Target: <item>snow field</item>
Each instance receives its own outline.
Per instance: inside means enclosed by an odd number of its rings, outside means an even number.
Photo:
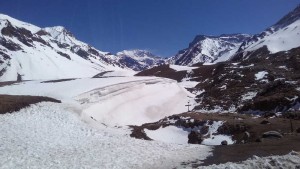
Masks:
[[[300,20],[298,20],[293,23],[272,33],[267,32],[268,34],[264,37],[258,41],[253,43],[248,46],[247,45],[246,51],[252,51],[260,48],[264,46],[267,46],[268,50],[272,53],[276,53],[280,51],[286,51],[299,46],[300,44]]]
[[[3,168],[172,168],[180,166],[180,162],[201,159],[205,159],[210,153],[210,148],[205,146],[197,145],[187,145],[169,144],[153,141],[147,141],[134,139],[119,133],[119,130],[114,130],[104,127],[97,129],[91,127],[81,121],[77,115],[64,107],[64,104],[46,103],[40,103],[11,114],[0,115],[0,124],[1,128],[0,135],[0,167]]]
[[[175,81],[167,79],[157,79],[155,80],[130,82],[106,87],[98,89],[96,89],[78,96],[76,99],[84,106],[83,113],[102,123],[112,126],[137,125],[141,125],[145,123],[154,122],[160,120],[160,119],[170,115],[184,112],[188,109],[184,106],[188,101],[188,95]]]
[[[41,81],[31,81],[3,87],[0,88],[0,94],[23,95],[48,96],[60,100],[65,103],[72,103],[74,106],[80,104],[80,111],[98,121],[111,126],[138,125],[145,123],[157,121],[166,116],[187,111],[185,105],[191,98],[190,94],[183,88],[178,85],[176,81],[168,79],[152,77],[115,77],[111,78],[97,78],[91,79],[87,78],[53,83],[41,83]]]

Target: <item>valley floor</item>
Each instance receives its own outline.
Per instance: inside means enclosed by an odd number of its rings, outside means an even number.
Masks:
[[[212,146],[188,144],[181,144],[142,140],[130,137],[131,130],[127,125],[141,125],[145,123],[155,122],[165,117],[186,111],[185,105],[189,100],[193,104],[192,95],[174,81],[169,79],[153,77],[104,77],[102,78],[70,79],[51,81],[32,81],[0,84],[0,94],[6,94],[0,96],[0,110],[4,112],[0,117],[0,168],[190,168],[219,163],[225,163],[218,166],[208,166],[208,168],[240,167],[251,168],[255,160],[260,162],[262,166],[268,166],[271,161],[267,158],[256,158],[240,163],[226,163],[230,161],[235,162],[245,160],[255,154],[265,156],[270,154],[255,152],[251,146],[243,145],[219,146]],[[279,159],[275,167],[289,166],[294,167],[300,165],[300,155],[295,153],[284,156],[268,158]],[[291,147],[285,144],[282,138],[282,148],[286,147],[286,151],[274,152],[281,155],[288,154]],[[270,147],[262,151],[268,151],[272,149],[272,143],[265,142],[259,146]],[[296,144],[300,139],[296,136],[291,144]],[[20,107],[17,109],[9,109],[12,107]],[[150,112],[159,112],[154,115]],[[39,103],[41,101],[51,101]]]
[[[175,113],[168,104],[177,104],[182,106],[173,106],[175,110],[183,111],[188,95],[175,81],[161,78],[111,77],[113,78],[76,79],[57,81],[31,81],[7,84],[0,87],[0,94],[17,95],[13,96],[2,95],[2,99],[7,101],[6,105],[1,103],[0,109],[8,105],[16,106],[21,104],[15,99],[23,97],[19,95],[46,96],[59,100],[63,103],[44,102],[27,106],[34,102],[30,102],[30,96],[24,96],[27,107],[18,111],[13,109],[11,113],[1,114],[0,119],[0,168],[169,168],[180,167],[183,162],[201,161],[211,154],[211,147],[202,145],[183,145],[135,139],[129,136],[130,130],[125,124],[134,124],[133,118],[137,115],[135,110],[154,110]],[[155,121],[169,114],[151,115],[148,111],[143,111],[139,123]],[[111,111],[117,105],[122,105],[115,113],[115,117],[108,118],[107,114],[101,115],[101,112]],[[141,100],[147,104],[137,107]],[[172,97],[174,102],[169,102]],[[90,112],[89,107],[94,107]]]

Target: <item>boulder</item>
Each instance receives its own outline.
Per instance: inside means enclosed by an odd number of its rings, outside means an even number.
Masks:
[[[228,142],[225,140],[224,139],[221,143],[221,145],[228,145]]]
[[[254,141],[257,142],[261,142],[264,141],[260,138],[258,138]]]
[[[193,131],[192,130],[188,136],[188,143],[191,144],[201,144],[203,140],[202,137],[202,136],[199,132]]]
[[[269,121],[265,120],[264,120],[259,124],[271,124]]]

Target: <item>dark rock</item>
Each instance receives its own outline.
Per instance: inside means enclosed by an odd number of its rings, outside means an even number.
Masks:
[[[44,30],[40,30],[36,33],[34,33],[40,36],[49,35],[50,37],[50,34]]]
[[[205,125],[206,126],[204,126],[200,129],[200,133],[203,134],[207,134],[209,130],[209,127]]]
[[[81,57],[85,59],[88,59],[89,53],[82,49],[81,48],[76,51],[77,52],[74,51],[76,47],[77,47],[79,46],[74,46],[74,48],[73,46],[71,50]]]
[[[67,49],[66,48],[70,46],[70,45],[65,43],[61,43],[57,41],[53,41],[58,45],[59,48]]]
[[[221,145],[228,145],[228,142],[225,140],[221,142]]]
[[[11,57],[5,53],[1,51],[0,50],[0,55],[2,59],[7,60],[11,59]]]
[[[98,50],[93,49],[95,48],[89,47],[88,52],[94,55],[99,56],[101,55],[96,51]]]
[[[299,128],[295,131],[298,133],[300,133],[300,128]]]
[[[257,142],[261,142],[264,141],[260,138],[258,138],[254,141]]]
[[[244,134],[242,139],[244,143],[246,143],[250,140],[251,134],[250,133],[246,131]]]
[[[269,131],[264,133],[263,132],[262,138],[282,138],[283,136],[283,135],[276,131]]]
[[[15,43],[10,40],[6,40],[5,38],[1,38],[0,36],[0,45],[4,46],[6,48],[11,51],[15,51],[22,50],[22,48],[20,47],[21,46]]]
[[[17,82],[18,82],[22,81],[22,77],[18,72],[17,77]]]
[[[39,37],[34,36],[33,35],[32,40],[43,44],[50,47],[52,46],[41,38]]]
[[[70,56],[68,54],[58,51],[57,52],[58,54],[70,60],[71,60]]]
[[[271,124],[269,121],[265,120],[264,120],[259,124]]]
[[[32,39],[33,36],[31,32],[28,30],[24,28],[17,28],[13,27],[11,23],[8,20],[7,22],[7,26],[2,29],[1,32],[3,35],[11,37],[15,37],[21,42],[25,45],[29,47],[33,47],[32,42],[33,42]]]
[[[201,144],[202,140],[203,142],[202,136],[199,132],[193,131],[192,130],[188,136],[188,143],[191,144]]]

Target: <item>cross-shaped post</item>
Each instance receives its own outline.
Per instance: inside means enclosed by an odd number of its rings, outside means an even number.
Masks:
[[[190,108],[191,104],[190,103],[189,100],[187,105],[184,105],[188,107],[188,112],[190,112],[189,106]]]

